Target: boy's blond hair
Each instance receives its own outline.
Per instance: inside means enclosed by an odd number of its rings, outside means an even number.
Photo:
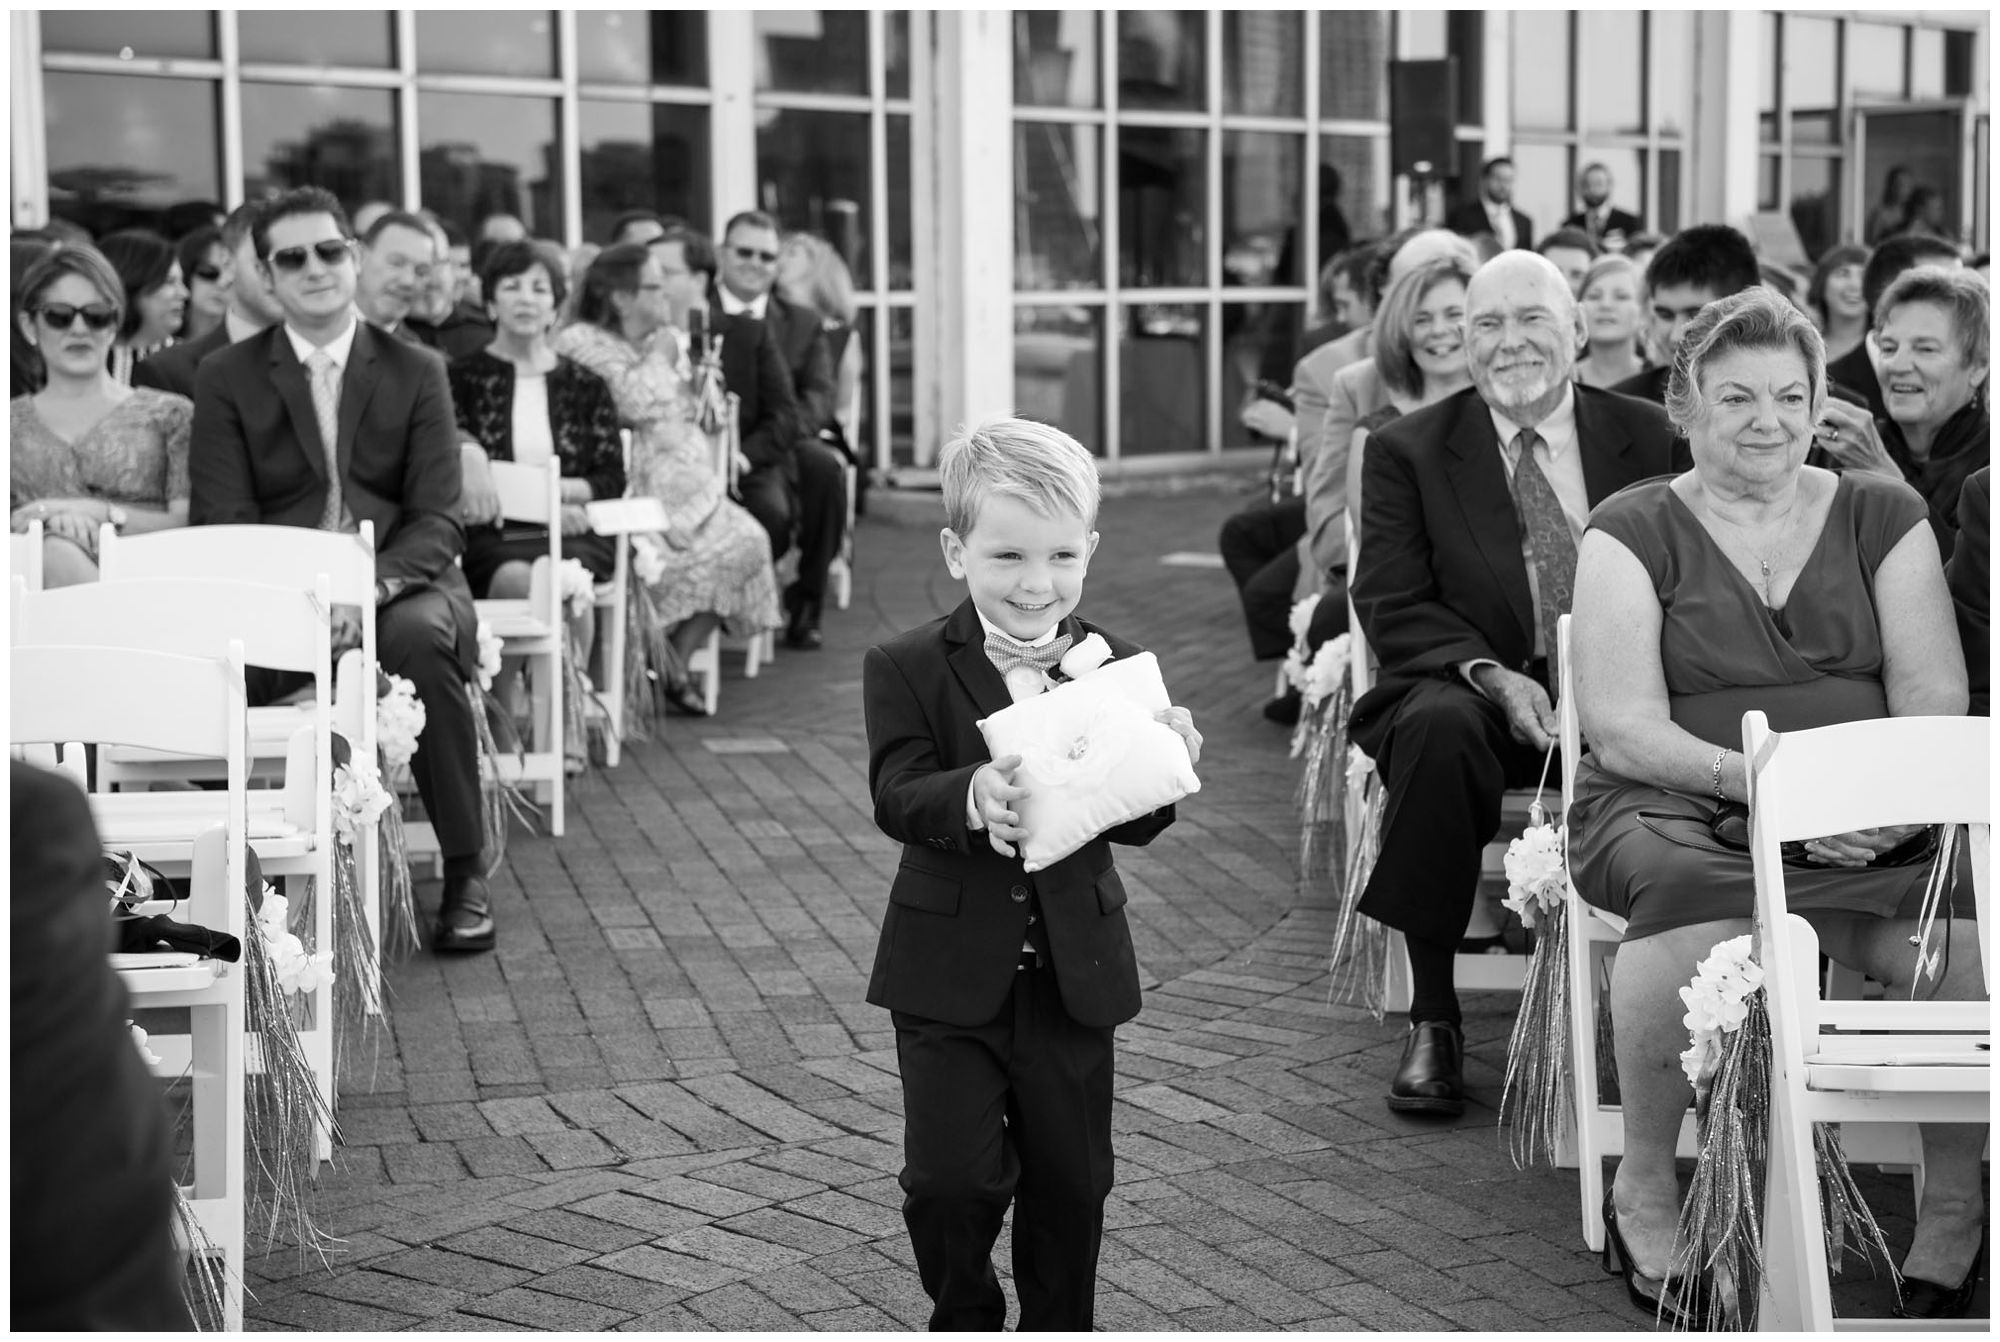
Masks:
[[[939,455],[939,474],[949,527],[962,538],[969,534],[986,499],[994,494],[1014,497],[1045,517],[1068,511],[1082,518],[1087,529],[1095,524],[1100,498],[1100,486],[1094,459],[1073,437],[1050,425],[1011,416],[992,416],[961,431],[944,445]]]

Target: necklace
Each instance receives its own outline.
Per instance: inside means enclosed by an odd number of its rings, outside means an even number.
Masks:
[[[1717,509],[1704,491],[1705,511],[1712,517],[1727,524],[1738,535],[1735,545],[1747,551],[1759,568],[1758,578],[1766,606],[1773,606],[1772,587],[1773,564],[1783,551],[1790,537],[1790,524],[1797,511],[1798,495],[1795,491],[1783,514],[1773,521],[1755,525],[1740,522]],[[1761,545],[1749,533],[1753,531],[1775,531],[1769,542]],[[1732,562],[1741,563],[1732,556]]]

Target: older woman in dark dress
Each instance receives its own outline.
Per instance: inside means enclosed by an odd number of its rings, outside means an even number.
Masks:
[[[1748,798],[1739,720],[1756,707],[1781,731],[1887,716],[1963,714],[1968,696],[1953,614],[1923,501],[1904,483],[1858,470],[1839,475],[1803,464],[1827,392],[1822,340],[1809,321],[1775,293],[1757,287],[1706,306],[1683,339],[1668,388],[1667,409],[1692,446],[1693,470],[1629,487],[1596,508],[1579,552],[1574,603],[1574,690],[1589,746],[1568,816],[1572,876],[1583,899],[1629,920],[1614,971],[1611,1000],[1626,1149],[1604,1207],[1608,1241],[1620,1250],[1631,1294],[1650,1308],[1676,1258],[1676,1138],[1691,1090],[1676,1060],[1689,1041],[1678,992],[1715,944],[1747,932],[1754,896],[1750,855],[1716,840],[1711,827],[1723,807]],[[1814,923],[1826,953],[1907,996],[1917,972],[1911,938],[1929,864],[1895,865],[1893,852],[1916,832],[1902,827],[1821,837],[1806,844],[1807,865],[1787,873],[1789,906]],[[1984,1127],[1925,1125],[1922,1134],[1928,1178],[1906,1262],[1904,1310],[1920,1318],[1949,1312],[1957,1284],[1974,1272],[1984,1213],[1979,1174]],[[1942,983],[1923,986],[1941,1000],[1984,997],[1975,925],[1951,922],[1952,953]]]

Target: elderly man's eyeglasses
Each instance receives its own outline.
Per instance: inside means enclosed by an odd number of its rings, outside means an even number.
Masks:
[[[329,266],[336,265],[350,256],[350,242],[346,239],[329,239],[307,246],[288,247],[271,252],[268,259],[274,269],[287,272],[295,272],[305,269],[309,252]]]
[[[81,317],[88,330],[98,332],[109,330],[117,323],[119,315],[115,308],[105,304],[94,304],[82,306],[57,303],[41,305],[39,312],[42,321],[54,330],[66,331],[72,328],[77,318]]]
[[[777,252],[754,248],[733,245],[730,249],[736,258],[743,261],[755,260],[767,265],[776,263],[780,256]]]

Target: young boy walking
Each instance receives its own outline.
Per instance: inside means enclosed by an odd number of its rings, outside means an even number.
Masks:
[[[1104,1202],[1112,1186],[1113,1029],[1140,1010],[1137,967],[1109,843],[1146,844],[1175,819],[1172,806],[1109,830],[1050,868],[1028,875],[1014,847],[1026,834],[1012,805],[1027,795],[1015,755],[991,761],[976,723],[1011,703],[1004,672],[1023,663],[1051,670],[1071,644],[1101,633],[1118,658],[1141,650],[1073,616],[1095,545],[1099,486],[1093,460],[1068,434],[1029,420],[989,419],[945,445],[938,462],[948,523],[940,535],[947,570],[969,590],[956,610],[868,651],[862,678],[876,823],[903,846],[866,999],[893,1012],[905,1109],[904,1212],[924,1288],[934,1303],[931,1330],[1000,1330],[1007,1306],[989,1255],[1010,1202],[1014,1206],[1013,1261],[1022,1330],[1091,1330]],[[1159,714],[1199,754],[1200,739],[1185,708]]]

